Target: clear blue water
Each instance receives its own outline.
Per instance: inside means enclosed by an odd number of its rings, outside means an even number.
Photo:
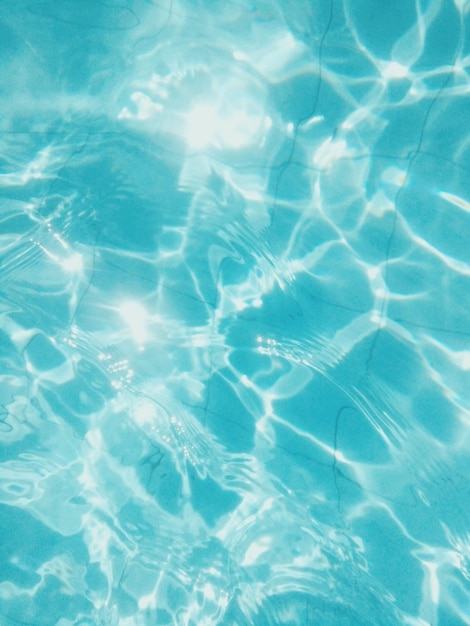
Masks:
[[[0,21],[0,625],[115,626],[347,626],[453,626],[470,623],[470,3],[466,0],[177,1],[173,0],[3,0]]]

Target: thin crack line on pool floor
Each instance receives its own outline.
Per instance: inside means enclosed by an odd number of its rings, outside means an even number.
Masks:
[[[398,208],[403,193],[408,184],[409,178],[414,164],[417,157],[421,152],[421,148],[432,111],[444,90],[452,78],[457,58],[462,46],[462,32],[463,26],[461,20],[459,38],[451,67],[446,78],[426,110],[415,150],[409,152],[410,156],[407,167],[403,184],[398,191],[395,197],[395,204],[391,229],[386,246],[384,264],[385,262],[384,283],[387,291],[387,278],[389,277],[390,257],[391,248],[396,232],[398,217]],[[373,338],[371,347],[365,365],[365,378],[370,374],[370,366],[373,360],[379,338],[383,330],[384,320],[389,303],[389,299],[386,293],[380,306],[378,326]]]

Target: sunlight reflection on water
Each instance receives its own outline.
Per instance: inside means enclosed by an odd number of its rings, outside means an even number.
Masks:
[[[1,110],[0,315],[0,524],[6,537],[1,558],[0,611],[6,624],[220,625],[469,624],[469,326],[469,144],[464,122],[468,88],[467,3],[442,1],[377,8],[367,1],[324,4],[238,1],[233,3],[138,2],[129,7],[85,1],[78,12],[74,3],[28,2],[25,12],[10,2],[1,27],[5,62],[2,83],[10,95]]]

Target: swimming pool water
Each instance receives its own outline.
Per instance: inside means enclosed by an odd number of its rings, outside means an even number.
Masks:
[[[470,623],[470,131],[470,3],[466,0],[397,1],[215,0],[6,0],[0,18],[0,442],[0,621],[2,625],[67,626],[304,626],[453,626]]]

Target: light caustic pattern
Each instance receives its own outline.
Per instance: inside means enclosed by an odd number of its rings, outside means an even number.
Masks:
[[[0,525],[1,529],[0,610],[2,624],[139,626],[394,625],[470,624],[470,467],[469,344],[470,266],[469,3],[464,0],[376,2],[366,1],[115,2],[3,2],[0,44],[2,59],[0,243],[1,282],[0,303]]]

